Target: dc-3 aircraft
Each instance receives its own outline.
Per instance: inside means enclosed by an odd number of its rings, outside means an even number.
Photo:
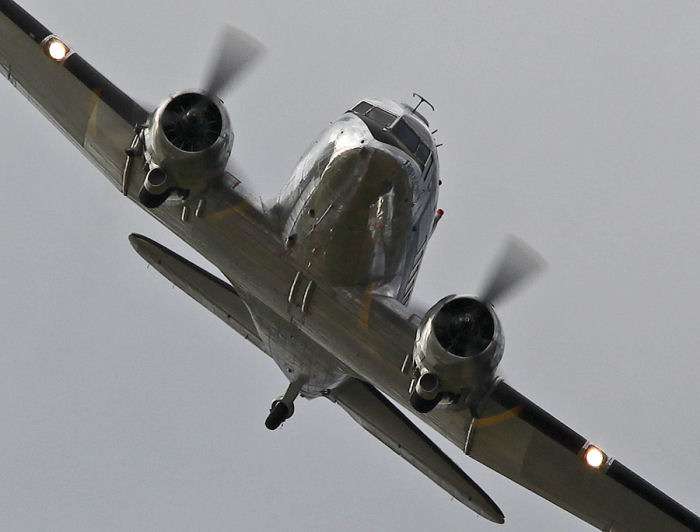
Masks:
[[[504,515],[491,498],[407,418],[393,403],[409,408],[471,457],[602,530],[617,532],[700,532],[700,519],[515,390],[496,373],[504,350],[504,335],[494,307],[512,289],[538,270],[540,260],[529,248],[513,240],[479,296],[449,295],[424,312],[415,312],[407,306],[426,246],[442,212],[437,209],[439,170],[436,143],[418,107],[385,99],[364,99],[327,127],[301,161],[274,203],[262,204],[247,192],[240,180],[226,169],[235,134],[219,95],[255,60],[260,45],[233,30],[226,33],[205,89],[176,92],[151,111],[144,109],[91,66],[80,55],[11,0],[0,0],[0,67],[7,80],[38,107],[115,186],[215,265],[226,279],[219,279],[143,235],[129,236],[134,249],[160,273],[271,357],[290,381],[286,392],[272,403],[265,425],[273,430],[292,416],[296,397],[327,398],[346,410],[360,425],[470,509],[494,523],[504,523]]]

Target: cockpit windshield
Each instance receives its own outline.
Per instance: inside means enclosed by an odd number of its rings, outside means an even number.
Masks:
[[[373,106],[372,105],[368,103],[363,101],[356,105],[351,111],[359,115],[365,115],[369,110],[373,108]]]
[[[365,122],[376,139],[403,149],[414,157],[423,169],[430,156],[430,148],[423,142],[415,131],[405,119],[364,101],[358,104],[351,110]]]
[[[421,166],[424,166],[427,161],[430,154],[430,150],[425,144],[421,143],[415,153],[415,154]]]
[[[364,119],[366,122],[371,121],[373,126],[386,129],[390,128],[393,123],[397,120],[397,116],[381,108],[372,105],[364,101],[356,105],[351,111]]]
[[[371,119],[375,122],[381,127],[389,128],[396,120],[396,116],[378,107],[374,107],[366,113],[366,116]]]
[[[420,143],[419,137],[407,123],[404,119],[401,119],[393,126],[392,131],[396,137],[411,153],[415,153]]]

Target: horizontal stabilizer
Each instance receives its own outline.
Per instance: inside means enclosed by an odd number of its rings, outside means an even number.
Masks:
[[[136,234],[131,234],[129,238],[130,242],[139,255],[170,281],[233,328],[256,346],[261,348],[261,341],[250,312],[246,304],[235,289],[230,285],[149,238]]]
[[[367,383],[355,379],[351,379],[331,392],[329,398],[346,410],[360,425],[444,489],[452,496],[485,518],[497,523],[504,523],[504,517],[501,511],[491,498],[423,433],[392,403],[374,387]]]

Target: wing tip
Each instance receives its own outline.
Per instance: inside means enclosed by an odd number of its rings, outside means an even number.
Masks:
[[[492,522],[498,524],[505,524],[505,517],[503,513],[496,503],[482,490],[482,495],[484,498],[486,504],[481,505],[477,511],[474,507],[471,508],[476,510],[479,515]]]
[[[505,524],[505,518],[502,512],[496,506],[497,513],[492,514],[488,514],[480,513],[480,515],[491,522],[498,524]]]
[[[148,261],[149,258],[159,251],[162,253],[164,250],[163,246],[149,238],[137,233],[131,233],[128,237],[129,241],[133,248],[140,256]]]

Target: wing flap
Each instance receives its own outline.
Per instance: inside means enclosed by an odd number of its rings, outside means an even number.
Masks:
[[[332,392],[329,398],[336,402],[370,433],[422,472],[451,495],[483,517],[497,523],[504,523],[504,518],[502,512],[486,493],[383,395],[371,385],[355,379],[351,379]]]
[[[636,475],[616,460],[610,460],[598,469],[589,466],[584,459],[588,441],[530,401],[505,383],[500,381],[486,402],[479,416],[471,422],[467,444],[467,453],[477,460],[602,530],[617,532],[645,531],[650,532],[700,532],[700,519],[691,512]]]
[[[141,235],[133,234],[128,237],[132,245],[139,255],[164,276],[196,301],[205,307],[256,346],[262,349],[262,342],[249,309],[244,301],[232,286],[154,241]]]

